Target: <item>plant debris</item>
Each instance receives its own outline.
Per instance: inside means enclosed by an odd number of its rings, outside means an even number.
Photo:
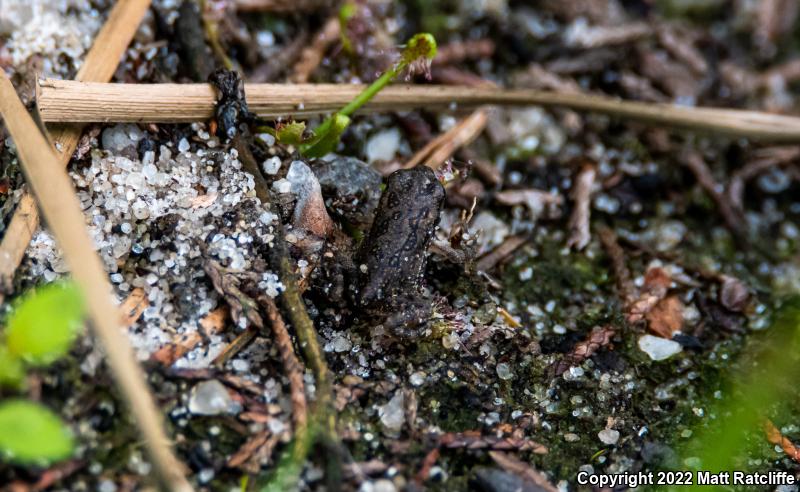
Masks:
[[[789,1],[710,1],[358,2],[238,0],[234,2],[154,0],[115,70],[113,90],[130,105],[134,86],[183,93],[181,83],[210,81],[217,106],[203,117],[90,123],[84,130],[47,127],[57,150],[69,151],[69,170],[88,230],[119,304],[120,317],[164,416],[172,446],[195,490],[399,491],[404,490],[580,490],[576,476],[706,468],[714,463],[693,444],[698,435],[709,443],[729,443],[712,432],[732,410],[725,402],[748,401],[736,382],[764,372],[752,353],[763,350],[783,371],[768,378],[781,399],[762,403],[756,424],[741,430],[748,444],[719,450],[746,472],[797,472],[800,432],[790,417],[798,414],[794,351],[772,344],[776,315],[800,289],[800,153],[795,145],[763,144],[759,126],[798,112],[799,53],[794,39],[799,10]],[[153,486],[153,464],[141,449],[142,438],[128,421],[100,348],[85,335],[57,366],[30,371],[25,389],[1,388],[3,397],[30,397],[54,411],[75,431],[77,454],[49,469],[0,463],[0,481],[20,490],[132,490]],[[95,62],[83,58],[109,11],[109,2],[72,0],[50,4],[10,2],[0,13],[0,63],[25,101],[35,97],[36,73],[68,79]],[[7,308],[26,290],[70,275],[48,223],[39,228],[36,204],[26,190],[16,147],[0,125],[0,269]],[[516,89],[549,91],[543,107],[505,100],[501,107],[405,101],[402,97],[456,84],[465,92]],[[354,95],[377,80],[381,81],[358,97],[323,106],[333,114],[324,120],[299,90]],[[288,95],[281,120],[263,119],[262,88]],[[694,125],[686,118],[705,108],[749,109],[752,121],[713,112]],[[638,103],[639,113],[589,109],[621,100]],[[162,98],[138,102],[164,112]],[[409,86],[390,85],[364,106],[394,76]],[[405,104],[381,102],[387,94]]]

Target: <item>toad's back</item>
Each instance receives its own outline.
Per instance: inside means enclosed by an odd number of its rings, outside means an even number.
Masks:
[[[360,303],[367,307],[418,291],[421,276],[425,263],[426,251],[434,232],[445,195],[444,189],[430,168],[422,166],[414,168],[396,171],[389,176],[386,188],[381,197],[374,221],[358,255],[358,263],[363,273],[359,293]]]

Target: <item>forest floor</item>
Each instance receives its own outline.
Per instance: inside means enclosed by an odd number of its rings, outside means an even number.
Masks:
[[[292,385],[265,308],[287,288],[273,265],[276,224],[283,224],[291,262],[333,378],[332,396],[341,446],[315,446],[301,474],[300,490],[330,490],[331,464],[341,467],[341,490],[379,491],[408,490],[580,490],[577,474],[703,469],[697,439],[727,412],[737,382],[759,364],[751,355],[769,344],[774,318],[789,297],[800,292],[800,148],[642,124],[607,116],[536,107],[480,108],[472,112],[453,107],[446,111],[414,110],[355,116],[334,154],[312,161],[259,127],[249,145],[262,177],[247,172],[244,157],[205,120],[190,124],[92,124],[87,126],[69,168],[92,235],[120,302],[132,310],[129,335],[192,483],[203,490],[257,489],[294,436]],[[440,47],[428,75],[416,75],[407,82],[524,88],[607,95],[638,101],[750,109],[780,114],[797,113],[800,78],[796,2],[788,1],[443,1],[357,2],[341,28],[339,8],[324,1],[205,1],[206,23],[217,26],[215,44],[202,39],[203,20],[193,3],[155,0],[115,74],[116,82],[151,83],[204,81],[225,55],[246,82],[370,82],[397,59],[401,44],[417,32],[432,32]],[[152,468],[97,346],[87,334],[56,366],[29,375],[28,393],[66,418],[81,444],[74,459],[49,467],[0,466],[0,483],[15,491],[47,488],[112,492],[152,485]],[[367,315],[348,285],[358,243],[366,237],[387,178],[441,133],[470,140],[427,162],[447,192],[413,295],[430,309],[415,333],[395,332],[382,316]],[[32,101],[36,75],[72,79],[111,5],[107,0],[66,0],[12,7],[0,15],[0,63],[25,101]],[[36,232],[11,285],[6,285],[6,313],[22,291],[69,275],[61,253],[46,226]],[[746,451],[732,458],[737,470],[800,472],[798,463],[759,427],[748,430]],[[12,144],[0,126],[0,236],[26,187]],[[783,402],[765,402],[763,410],[787,440],[800,440],[797,390],[788,380]],[[305,208],[320,192],[334,232],[308,223]],[[428,206],[425,195],[401,195],[401,210]],[[310,403],[319,395],[311,368],[301,378]],[[268,209],[257,194],[262,179],[274,198]],[[320,58],[308,67],[308,50]]]

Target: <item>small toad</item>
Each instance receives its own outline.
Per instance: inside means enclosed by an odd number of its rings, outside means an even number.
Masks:
[[[430,168],[422,166],[396,171],[389,176],[378,206],[373,223],[355,258],[358,271],[357,290],[354,296],[356,305],[370,316],[383,319],[383,324],[395,335],[401,337],[413,336],[426,324],[431,314],[431,301],[423,296],[420,286],[425,265],[427,249],[432,239],[445,196],[445,190]]]

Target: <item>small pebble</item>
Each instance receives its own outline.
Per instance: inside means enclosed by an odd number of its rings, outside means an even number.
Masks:
[[[266,160],[262,163],[262,168],[266,174],[275,175],[279,170],[281,166],[281,159],[276,156],[270,158]]]
[[[382,423],[388,430],[395,431],[400,431],[405,423],[404,398],[404,394],[402,390],[397,390],[391,400],[384,405],[378,406],[378,414]]]
[[[241,409],[241,405],[232,399],[229,392],[222,383],[217,380],[208,380],[197,384],[192,388],[188,406],[190,412],[196,415],[210,415],[237,414]]]
[[[638,343],[639,348],[649,356],[653,360],[659,361],[664,360],[682,351],[681,345],[677,342],[648,334],[639,338]]]
[[[620,435],[619,431],[612,429],[604,429],[598,433],[598,437],[603,444],[610,445],[614,445],[618,442]]]
[[[370,137],[367,142],[365,151],[367,160],[370,164],[378,161],[389,161],[394,158],[399,148],[401,136],[398,127],[393,128],[381,131]]]
[[[498,363],[496,369],[496,371],[499,377],[504,380],[509,380],[513,379],[514,375],[508,363]]]
[[[188,151],[190,147],[190,145],[187,139],[186,138],[182,138],[179,142],[178,146],[178,150],[180,153],[184,153]]]

